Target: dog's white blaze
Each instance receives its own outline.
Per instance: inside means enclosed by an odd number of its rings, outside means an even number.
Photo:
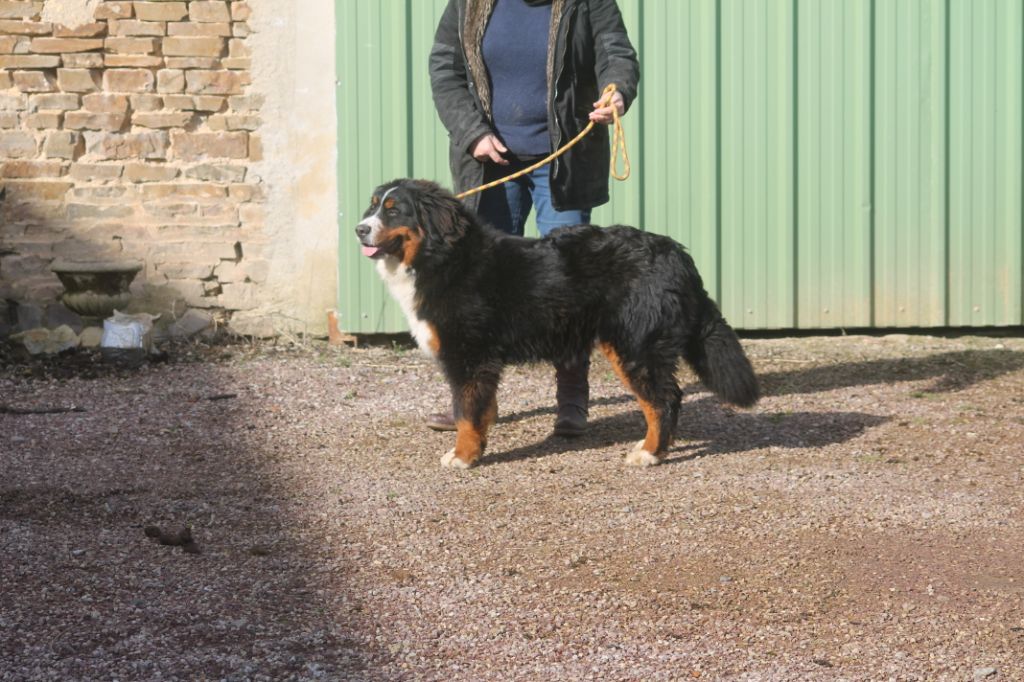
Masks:
[[[434,336],[430,327],[426,322],[420,319],[416,311],[414,277],[407,267],[395,258],[386,257],[377,261],[377,269],[394,299],[398,302],[406,317],[412,334],[422,352],[430,357],[435,357],[432,347]]]
[[[369,236],[371,243],[375,243],[379,232],[383,228],[383,223],[380,218],[380,214],[383,209],[385,201],[390,193],[397,188],[390,188],[383,196],[376,212],[372,215],[360,221],[359,225],[364,225],[372,228]]]

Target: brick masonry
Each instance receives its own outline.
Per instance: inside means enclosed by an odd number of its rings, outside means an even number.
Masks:
[[[198,308],[226,320],[257,307],[269,268],[264,232],[265,186],[250,171],[261,160],[260,97],[251,93],[250,6],[245,0],[99,1],[91,22],[71,28],[44,21],[41,0],[0,0],[0,300],[45,307],[54,303],[63,289],[48,268],[53,260],[139,260],[145,264],[133,287],[140,307],[154,312]]]

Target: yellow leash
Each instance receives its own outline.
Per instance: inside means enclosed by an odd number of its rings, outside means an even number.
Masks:
[[[630,164],[622,126],[617,108],[612,106],[613,126],[612,151],[610,165],[610,174],[617,180],[624,181],[630,176]],[[586,127],[576,136],[566,144],[548,156],[528,167],[504,177],[458,194],[456,198],[461,199],[474,194],[497,186],[527,174],[541,167],[559,157],[576,144],[591,131],[595,125],[595,121],[590,121]],[[617,87],[613,84],[609,84],[604,90],[602,97],[602,104],[608,104]],[[621,152],[624,165],[623,173],[619,173],[617,160]]]

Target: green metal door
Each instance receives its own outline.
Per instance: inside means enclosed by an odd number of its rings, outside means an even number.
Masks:
[[[624,121],[634,175],[625,183],[613,183],[611,203],[594,212],[598,224],[624,223],[672,236],[689,247],[710,291],[734,326],[747,329],[986,326],[1024,325],[1024,229],[1021,199],[1024,188],[1024,0],[618,0],[643,69],[640,96]],[[351,231],[374,185],[398,176],[427,177],[448,185],[447,138],[436,117],[430,96],[426,65],[433,32],[446,0],[338,0],[340,257],[339,308],[344,329],[355,332],[404,331],[405,323],[367,261],[361,259]]]

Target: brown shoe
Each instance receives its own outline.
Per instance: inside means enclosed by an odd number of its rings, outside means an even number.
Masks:
[[[428,415],[425,422],[427,427],[436,431],[453,431],[457,430],[453,413],[449,411],[444,413],[433,413]]]

